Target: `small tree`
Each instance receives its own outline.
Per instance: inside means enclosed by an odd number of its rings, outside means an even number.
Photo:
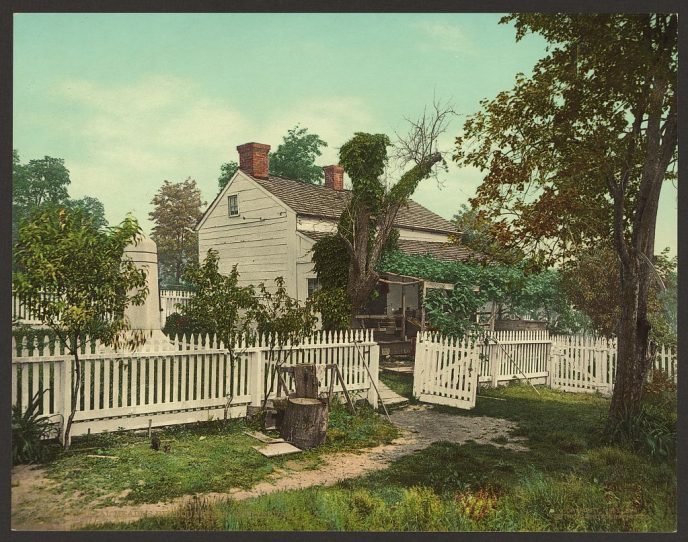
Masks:
[[[202,264],[191,264],[183,275],[184,281],[194,288],[194,294],[185,305],[180,307],[180,314],[188,319],[190,328],[197,333],[216,335],[228,350],[233,362],[234,350],[238,337],[246,333],[250,328],[250,319],[246,312],[255,305],[253,288],[238,286],[239,274],[236,264],[227,276],[219,272],[219,256],[216,250],[209,249]]]
[[[276,287],[275,292],[269,291],[263,282],[259,284],[256,302],[249,312],[249,318],[255,322],[257,332],[264,337],[269,348],[270,372],[266,375],[270,383],[264,387],[265,391],[263,403],[264,409],[268,399],[273,390],[275,372],[291,358],[294,348],[300,344],[313,333],[317,322],[317,318],[314,313],[312,300],[308,300],[303,304],[288,295],[284,283],[283,277],[277,277],[275,281]],[[284,352],[287,345],[289,350]]]
[[[198,235],[193,229],[202,215],[201,208],[204,203],[195,180],[187,178],[184,182],[172,183],[166,180],[150,203],[155,207],[149,214],[150,219],[155,223],[150,236],[157,244],[161,278],[166,281],[176,285],[180,284],[185,267],[190,264],[198,261]]]
[[[123,313],[128,305],[142,305],[148,292],[145,272],[137,268],[131,260],[123,258],[125,246],[135,242],[141,231],[135,219],[128,216],[119,226],[98,229],[83,211],[64,209],[48,209],[38,213],[33,219],[22,224],[15,252],[18,270],[13,277],[13,288],[15,295],[32,301],[32,310],[41,323],[53,330],[73,358],[75,371],[71,392],[71,411],[65,426],[64,447],[69,448],[70,433],[81,385],[82,363],[78,355],[88,342],[96,340],[116,348],[124,345],[135,346],[143,339],[135,334],[127,335],[130,325]]]

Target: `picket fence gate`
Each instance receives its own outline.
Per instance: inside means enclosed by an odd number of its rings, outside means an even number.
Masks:
[[[571,392],[612,394],[616,367],[617,340],[578,335],[570,336],[550,336],[546,330],[531,331],[512,331],[486,332],[483,337],[448,338],[437,333],[427,332],[419,334],[417,338],[414,373],[414,395],[422,401],[468,409],[475,407],[478,383],[495,385],[514,380],[527,380],[534,384],[548,384],[551,388]],[[677,358],[675,348],[659,345],[652,366],[662,371],[676,383],[677,379]]]
[[[39,412],[54,421],[64,439],[65,421],[75,403],[76,410],[71,436],[123,429],[137,429],[244,416],[248,405],[261,405],[265,396],[274,397],[276,390],[276,364],[314,363],[318,366],[335,363],[339,366],[349,393],[366,399],[377,406],[377,377],[379,370],[379,347],[373,340],[371,330],[352,330],[338,333],[318,332],[299,344],[276,347],[270,337],[240,338],[233,357],[217,338],[206,335],[148,342],[134,351],[114,351],[94,342],[79,355],[81,366],[81,390],[74,404],[71,395],[72,383],[77,374],[75,363],[62,345],[51,339],[13,341],[12,376],[12,403],[25,410],[34,394],[41,393]],[[333,391],[341,392],[342,386],[336,381]],[[325,385],[329,386],[329,372],[324,372]],[[374,377],[374,387],[365,364]]]

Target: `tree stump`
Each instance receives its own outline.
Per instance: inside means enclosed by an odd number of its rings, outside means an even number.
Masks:
[[[316,368],[314,364],[297,364],[292,367],[292,371],[295,387],[294,397],[313,398],[318,398],[319,394],[319,381],[317,377]]]
[[[281,428],[280,435],[288,442],[301,449],[308,449],[324,443],[326,435],[329,410],[327,402],[314,398],[289,397]]]

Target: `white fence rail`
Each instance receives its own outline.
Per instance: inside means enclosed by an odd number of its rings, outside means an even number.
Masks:
[[[274,380],[276,364],[314,363],[320,365],[334,363],[339,366],[349,392],[364,397],[377,406],[377,395],[364,363],[376,380],[379,368],[379,348],[368,331],[355,330],[341,333],[318,333],[299,345],[270,348],[264,339],[240,344],[233,360],[223,344],[208,336],[189,339],[148,343],[134,352],[114,352],[96,344],[81,355],[81,390],[77,399],[72,435],[120,429],[133,429],[204,421],[213,418],[245,416],[247,405],[260,405]],[[12,403],[25,409],[34,394],[43,392],[40,413],[50,417],[63,428],[72,406],[70,390],[76,374],[75,363],[63,346],[49,340],[31,341],[24,339],[21,343],[13,342],[12,377]],[[273,396],[277,387],[275,383],[269,396]],[[337,382],[333,391],[342,391]]]
[[[547,331],[503,331],[488,332],[485,338],[450,339],[435,333],[424,333],[419,335],[416,350],[414,378],[414,394],[427,402],[452,405],[461,408],[472,408],[469,395],[458,393],[463,391],[464,382],[456,379],[463,378],[463,373],[456,371],[456,360],[464,358],[469,360],[468,368],[478,367],[478,382],[494,385],[511,380],[528,380],[534,383],[549,384],[552,388],[574,392],[612,394],[616,368],[617,346],[616,338],[610,340],[585,336],[550,336]],[[653,364],[653,368],[661,370],[677,383],[677,358],[675,349],[660,344],[657,349]]]

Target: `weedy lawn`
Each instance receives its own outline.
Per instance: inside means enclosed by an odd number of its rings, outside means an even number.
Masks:
[[[517,421],[520,427],[513,434],[525,437],[529,452],[518,452],[493,445],[436,443],[422,451],[397,459],[386,469],[327,488],[319,487],[276,493],[241,501],[208,502],[198,498],[166,516],[148,517],[132,523],[99,525],[94,528],[132,530],[318,530],[451,531],[671,531],[676,529],[676,478],[674,457],[657,459],[632,448],[606,445],[602,436],[609,400],[593,395],[563,393],[539,387],[539,395],[529,386],[517,385],[482,391],[474,411],[437,408],[459,416],[491,416]],[[384,377],[387,384],[400,393],[410,383]]]
[[[349,414],[343,406],[337,405],[331,410],[327,443],[321,447],[293,456],[266,458],[251,447],[261,443],[243,432],[250,427],[242,420],[218,421],[166,428],[157,432],[163,446],[169,445],[169,452],[152,450],[147,435],[122,432],[93,435],[76,438],[68,452],[58,452],[46,465],[48,478],[58,483],[51,491],[68,495],[78,492],[79,498],[87,500],[99,499],[100,507],[120,502],[125,504],[162,502],[184,495],[207,492],[225,492],[233,488],[247,489],[264,479],[287,461],[299,460],[303,468],[317,468],[324,454],[359,449],[389,442],[398,436],[398,430],[367,407],[359,408],[356,415]]]

